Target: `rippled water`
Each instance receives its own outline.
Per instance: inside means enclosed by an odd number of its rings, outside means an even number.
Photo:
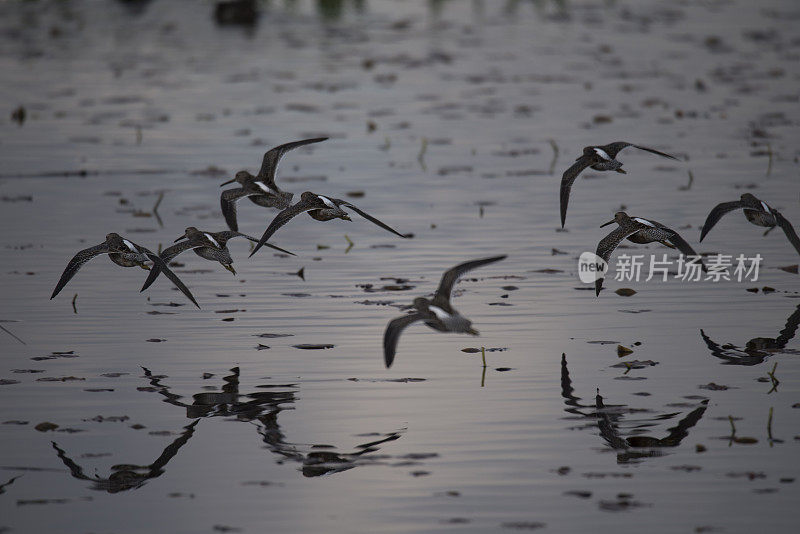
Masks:
[[[3,258],[0,273],[0,325],[26,343],[0,331],[0,532],[341,532],[526,531],[795,532],[800,437],[797,275],[778,268],[797,264],[798,256],[779,229],[767,235],[733,212],[698,245],[699,228],[712,206],[750,191],[799,224],[797,164],[799,13],[792,2],[401,2],[265,2],[256,26],[215,25],[211,3],[2,3],[0,185]],[[273,242],[298,254],[283,258],[266,249],[248,260],[246,241],[231,242],[238,276],[187,253],[176,270],[203,306],[197,311],[163,279],[141,295],[142,270],[119,268],[101,257],[87,264],[54,301],[47,300],[69,257],[114,231],[151,248],[168,245],[189,226],[222,231],[218,185],[244,167],[254,172],[268,147],[318,134],[332,139],[291,153],[283,161],[277,183],[296,194],[308,190],[346,199],[414,238],[402,240],[361,219],[322,223],[301,216],[277,232]],[[758,282],[618,282],[609,277],[600,298],[577,278],[577,257],[608,233],[603,224],[620,208],[676,228],[699,252],[764,256]],[[432,294],[443,271],[459,262],[498,254],[509,258],[471,273],[455,288],[453,303],[481,330],[481,338],[435,332],[417,323],[402,334],[394,367],[384,369],[381,343],[385,325],[416,297]],[[559,177],[585,145],[629,140],[676,154],[678,163],[629,148],[620,155],[628,175],[586,171],[573,187],[566,231],[557,231]],[[239,205],[240,229],[258,237],[276,212],[244,202]],[[658,245],[635,245],[621,253],[671,253]],[[10,115],[19,105],[26,111],[21,125]],[[745,352],[747,341],[769,347],[786,346]],[[613,293],[623,286],[638,291],[628,298]],[[617,344],[635,351],[618,358]]]

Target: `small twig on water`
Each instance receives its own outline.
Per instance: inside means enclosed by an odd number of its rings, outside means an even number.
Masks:
[[[559,149],[557,143],[552,139],[548,140],[553,151],[553,158],[550,165],[549,173],[551,176],[554,172],[557,161],[559,154]]]
[[[773,411],[773,407],[770,407],[767,425],[768,436],[770,447],[774,446],[773,445],[772,427]]]
[[[345,251],[345,255],[346,254],[354,247],[354,242],[350,239],[348,235],[345,234],[344,237],[346,240],[348,244],[348,246]]]
[[[417,158],[418,161],[423,170],[423,171],[427,171],[424,159],[427,149],[428,141],[426,137],[422,137],[421,142],[421,148]]]
[[[77,314],[76,302],[78,294],[76,293],[75,293],[71,302],[73,308],[74,314]]]
[[[773,152],[771,146],[771,145],[768,141],[766,144],[767,148],[768,160],[768,165],[766,173],[767,178],[768,177],[770,176],[773,162]]]
[[[680,186],[678,189],[682,191],[686,191],[690,190],[694,180],[693,172],[690,169],[688,172],[689,180],[686,186]]]
[[[736,433],[736,429],[733,418],[730,414],[728,418],[731,426],[731,435],[729,439],[729,447],[732,446],[733,441],[734,443]]]
[[[484,387],[485,383],[486,371],[487,367],[485,355],[485,347],[482,346],[481,349],[483,366],[482,373],[481,383],[481,387]]]
[[[777,387],[780,383],[780,382],[775,375],[776,368],[777,366],[777,362],[775,362],[772,371],[771,371],[767,373],[770,378],[772,383],[772,387],[767,394],[771,394],[773,392],[777,392]]]
[[[163,222],[158,211],[159,206],[162,201],[165,193],[161,191],[157,200],[152,210],[153,213],[160,227],[163,228]]]

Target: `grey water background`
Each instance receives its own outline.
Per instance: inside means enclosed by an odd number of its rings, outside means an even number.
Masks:
[[[800,373],[796,340],[773,352],[738,353],[751,338],[777,338],[799,306],[797,275],[778,268],[797,264],[798,256],[779,229],[765,237],[738,212],[727,215],[700,245],[699,228],[712,206],[750,191],[800,224],[797,159],[800,11],[793,2],[445,2],[366,0],[359,2],[263,2],[255,25],[218,25],[208,2],[6,2],[1,4],[0,225],[0,324],[27,343],[0,332],[0,532],[511,532],[515,531],[794,532],[797,528]],[[114,231],[151,248],[169,245],[188,226],[222,230],[218,185],[242,169],[257,170],[265,149],[318,134],[332,139],[291,153],[282,162],[277,184],[298,194],[306,190],[347,199],[413,238],[402,240],[363,220],[325,222],[299,216],[275,235],[274,242],[299,256],[281,257],[266,249],[250,259],[246,241],[231,242],[238,277],[189,253],[176,270],[204,308],[197,311],[163,279],[139,295],[145,272],[120,268],[101,258],[88,262],[56,299],[47,300],[69,258]],[[652,218],[678,230],[699,252],[764,256],[758,282],[618,282],[608,278],[599,299],[577,278],[577,256],[594,247],[610,228],[597,228],[624,204],[629,214]],[[418,323],[403,333],[394,367],[384,370],[381,345],[384,326],[415,298],[433,293],[443,270],[463,261],[503,253],[509,258],[471,273],[456,288],[453,304],[474,322],[482,337],[439,334]],[[566,229],[557,232],[559,177],[585,145],[628,140],[679,155],[679,163],[631,149],[620,153],[628,175],[585,171],[573,188]],[[240,230],[259,236],[276,211],[239,203]],[[616,252],[669,253],[655,244]],[[485,373],[479,355],[462,349],[490,348]],[[613,367],[632,360],[658,362],[641,368]],[[19,105],[27,112],[21,126],[10,115]],[[629,298],[613,293],[622,286],[638,291]],[[300,344],[334,345],[320,350],[297,349]],[[45,421],[59,426],[47,432],[33,428]],[[618,343],[635,351],[620,359]]]

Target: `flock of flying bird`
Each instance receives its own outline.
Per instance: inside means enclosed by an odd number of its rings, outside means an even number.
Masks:
[[[192,293],[169,267],[169,263],[180,253],[191,250],[204,259],[216,261],[234,274],[233,261],[226,243],[232,238],[241,237],[256,243],[250,257],[266,246],[290,255],[294,254],[268,242],[274,233],[299,214],[306,213],[315,220],[326,221],[336,219],[351,220],[346,208],[399,237],[408,237],[348,202],[307,191],[302,193],[298,202],[292,204],[294,194],[280,190],[274,180],[281,159],[288,151],[328,139],[323,137],[292,142],[267,150],[257,175],[242,170],[221,186],[236,182],[239,187],[222,191],[220,202],[223,215],[230,230],[217,232],[203,231],[191,226],[169,247],[158,254],[115,233],[108,234],[104,242],[80,251],[69,261],[50,298],[56,296],[86,262],[100,255],[107,255],[111,261],[123,267],[140,267],[150,271],[141,291],[146,290],[162,273],[193,303],[200,308]],[[384,360],[387,368],[393,364],[400,333],[411,324],[420,320],[435,331],[477,334],[470,320],[459,313],[450,303],[451,291],[458,278],[470,270],[505,259],[505,254],[459,264],[445,272],[432,299],[420,297],[413,301],[411,312],[390,321],[384,333]],[[613,219],[601,226],[617,223],[618,227],[599,242],[596,252],[607,264],[612,253],[624,239],[641,244],[658,242],[697,259],[705,271],[700,257],[676,231],[655,221],[618,212]],[[585,147],[581,156],[563,173],[560,190],[561,224],[564,228],[571,187],[580,173],[587,168],[599,171],[626,173],[616,155],[625,148],[632,147],[674,160],[675,156],[650,148],[626,142],[615,142],[611,144]],[[742,209],[747,220],[755,225],[769,228],[765,234],[777,226],[782,229],[793,246],[800,254],[800,239],[792,226],[779,212],[747,192],[737,201],[721,203],[711,210],[701,231],[700,242],[725,214],[736,209]],[[260,239],[238,232],[236,204],[244,198],[259,206],[281,210],[270,223]],[[603,278],[599,278],[594,285],[598,296],[602,287]]]

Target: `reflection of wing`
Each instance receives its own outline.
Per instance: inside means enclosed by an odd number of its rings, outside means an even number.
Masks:
[[[53,299],[63,288],[86,262],[99,255],[104,254],[109,254],[111,251],[106,243],[105,243],[79,251],[69,262],[55,288],[50,298]]]
[[[318,208],[314,202],[310,201],[300,200],[299,202],[283,210],[273,219],[250,255],[251,258],[268,240],[276,231],[290,221],[291,219],[300,214]]]
[[[184,431],[171,444],[167,446],[159,457],[149,466],[151,477],[158,476],[163,469],[167,464],[178,452],[182,446],[186,444],[193,435],[196,426],[200,419],[196,419],[196,420],[184,427]]]
[[[630,144],[625,145],[636,147],[635,148],[655,154],[669,159],[678,160],[678,158],[669,154],[650,148],[638,145]]]
[[[596,255],[599,256],[608,264],[611,255],[620,243],[624,239],[642,229],[648,226],[638,223],[631,223],[633,224],[618,227],[611,232],[599,242],[596,251]],[[598,278],[595,282],[596,295],[599,295],[603,282],[603,278]]]
[[[201,246],[202,245],[197,245],[188,240],[183,240],[176,244],[166,248],[161,252],[160,257],[166,265],[175,257],[186,250],[188,250]],[[158,266],[154,265],[151,269],[145,282],[140,292],[146,290],[157,278],[161,271],[161,270]]]
[[[794,229],[790,222],[786,219],[778,212],[775,210],[771,210],[776,219],[777,223],[785,233],[790,242],[800,254],[800,239]]]
[[[701,230],[700,243],[706,235],[716,224],[723,216],[732,210],[744,207],[741,201],[733,201],[731,202],[721,203],[714,207],[709,214]]]
[[[659,446],[666,447],[673,447],[678,446],[683,439],[688,436],[689,430],[697,424],[704,414],[707,408],[708,399],[702,401],[702,405],[693,410],[682,419],[678,423],[675,427],[667,428],[668,435],[659,441]]]
[[[563,173],[560,189],[560,209],[562,228],[564,227],[569,197],[572,185],[579,174],[581,172],[592,164],[592,159],[582,155],[576,162]]]
[[[780,335],[776,339],[777,348],[783,349],[788,342],[794,337],[800,323],[800,306],[799,304],[793,313],[787,320],[784,329],[780,331]]]
[[[337,204],[341,206],[345,206],[351,209],[360,215],[364,218],[380,227],[393,233],[401,237],[405,238],[405,236],[374,217],[371,216],[362,210],[351,204],[345,201],[337,200]]]
[[[395,356],[397,344],[399,340],[400,335],[405,328],[414,322],[423,320],[423,315],[416,312],[396,318],[389,322],[385,331],[383,344],[384,348],[384,356],[385,364],[387,368],[391,367]]]
[[[258,173],[257,178],[264,181],[267,186],[277,190],[275,183],[275,177],[279,162],[285,153],[298,147],[327,140],[327,137],[321,137],[297,141],[284,144],[267,151],[264,156],[261,167]]]
[[[224,190],[220,198],[221,209],[229,228],[234,231],[238,231],[237,213],[236,202],[242,198],[248,196],[248,192],[243,188]]]
[[[452,289],[458,278],[467,272],[481,266],[505,259],[507,255],[502,255],[466,262],[458,265],[446,271],[443,275],[434,297],[433,305],[446,304],[449,308],[449,303]]]
[[[697,260],[700,264],[703,271],[707,273],[707,269],[702,261],[702,259],[686,241],[675,231],[665,227],[662,228],[671,232],[669,240],[684,256],[696,256],[701,259]]]
[[[164,274],[199,310],[201,308],[189,290],[185,285],[160,257],[151,251],[134,243],[134,246],[145,253],[154,264],[152,270],[159,269],[164,272]]]

